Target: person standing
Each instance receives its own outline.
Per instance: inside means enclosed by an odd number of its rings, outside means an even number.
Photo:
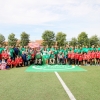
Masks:
[[[14,54],[15,53],[12,45],[9,49],[11,59],[15,59]]]
[[[23,60],[23,65],[26,66],[28,65],[27,58],[27,56],[24,51],[22,51],[22,55],[21,56]]]

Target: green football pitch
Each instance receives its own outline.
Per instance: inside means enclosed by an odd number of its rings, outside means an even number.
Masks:
[[[56,76],[54,71],[57,71],[60,76],[72,93],[76,99],[77,100],[100,100],[100,66],[79,66],[81,67],[75,66],[62,66],[62,68],[59,66],[52,66],[51,70],[50,67],[51,66],[33,66],[35,65],[28,67],[15,68],[8,70],[0,70],[0,100],[70,100],[68,95],[67,94]]]

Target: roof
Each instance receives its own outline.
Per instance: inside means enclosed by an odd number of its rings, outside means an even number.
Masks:
[[[40,45],[42,45],[43,41],[44,40],[36,40],[34,41]]]

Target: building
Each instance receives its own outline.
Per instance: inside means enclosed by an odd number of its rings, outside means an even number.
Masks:
[[[42,46],[43,40],[35,40],[35,42],[39,44],[41,46]]]

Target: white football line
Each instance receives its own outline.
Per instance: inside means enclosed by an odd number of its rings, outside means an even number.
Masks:
[[[66,85],[60,76],[56,71],[55,73],[56,75],[64,89],[68,95],[70,99],[71,100],[76,100],[74,96]]]

